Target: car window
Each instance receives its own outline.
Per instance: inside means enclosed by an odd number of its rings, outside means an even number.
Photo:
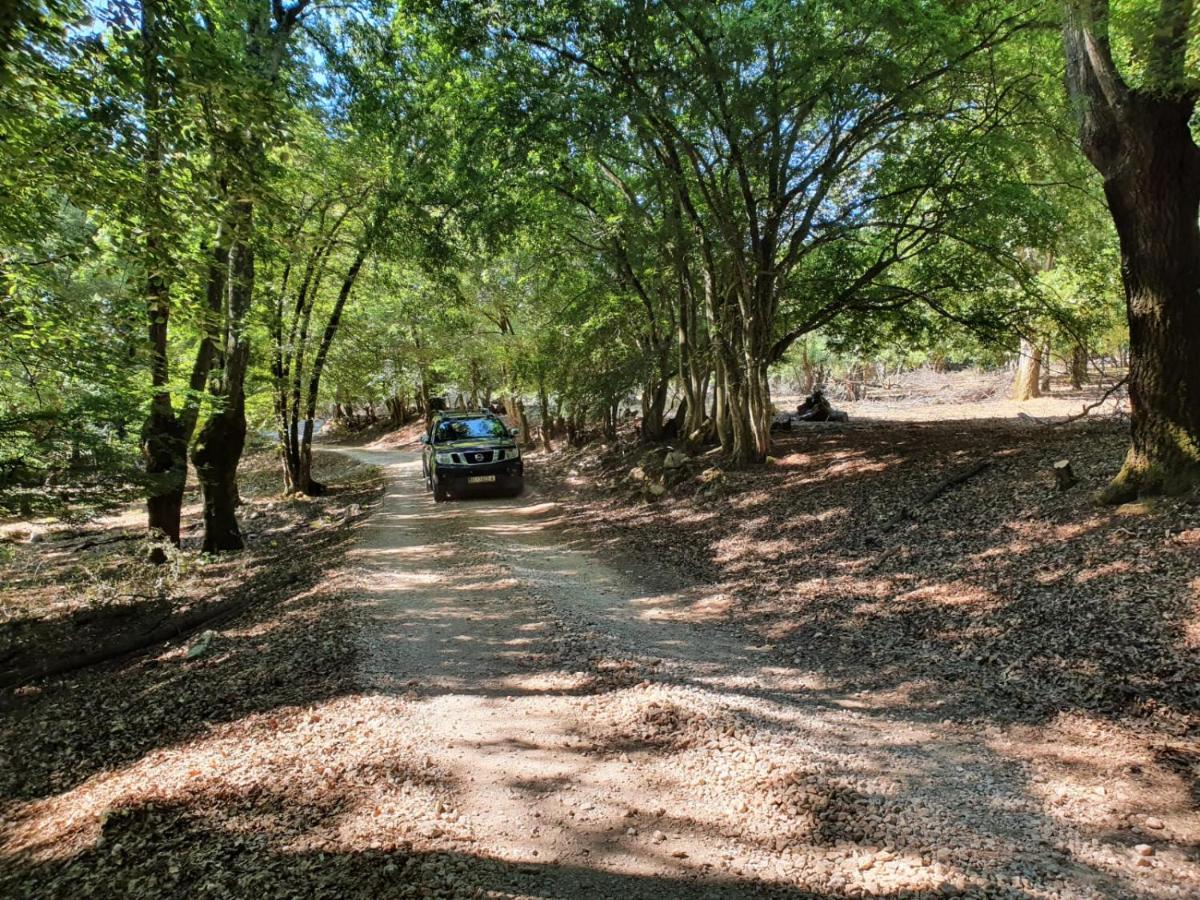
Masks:
[[[471,419],[453,419],[440,422],[437,427],[435,434],[435,442],[445,442],[473,438],[491,438],[504,437],[508,435],[508,429],[500,420],[492,418],[475,418]]]

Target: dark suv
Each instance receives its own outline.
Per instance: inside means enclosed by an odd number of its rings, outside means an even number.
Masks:
[[[517,495],[523,490],[523,462],[514,438],[518,430],[509,428],[500,418],[488,412],[439,412],[433,417],[428,434],[420,439],[423,444],[423,470],[427,486],[432,491],[436,502],[445,501],[451,492],[458,494],[469,488],[493,486],[510,495]]]

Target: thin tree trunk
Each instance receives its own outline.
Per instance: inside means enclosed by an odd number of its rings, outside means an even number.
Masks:
[[[538,379],[538,395],[540,422],[540,433],[543,449],[548,453],[553,451],[551,438],[552,420],[548,397],[544,380]]]
[[[713,400],[711,416],[718,441],[724,453],[729,454],[732,449],[732,436],[727,413],[726,390],[726,384],[723,365],[718,354],[716,361],[716,366],[713,379]]]
[[[1074,390],[1081,390],[1088,380],[1087,372],[1088,360],[1087,346],[1083,342],[1079,342],[1074,345],[1071,360],[1070,371],[1071,385]]]
[[[369,252],[373,235],[369,232],[364,238],[352,263],[345,275],[336,301],[325,328],[309,381],[303,433],[300,450],[299,490],[307,494],[321,493],[324,486],[312,479],[312,440],[315,415],[322,373],[330,347],[339,327],[343,310]]]
[[[290,417],[288,441],[289,455],[287,463],[290,472],[291,490],[304,492],[304,479],[301,469],[301,414],[303,399],[303,385],[308,337],[312,314],[321,282],[323,278],[327,256],[327,248],[333,244],[329,241],[317,262],[315,272],[310,283],[307,272],[297,303],[299,323],[292,366],[290,396]]]
[[[534,443],[534,439],[530,432],[524,404],[520,399],[515,399],[514,404],[516,412],[516,418],[520,432],[517,442],[524,448],[532,447]]]
[[[422,370],[418,387],[418,391],[420,400],[420,412],[426,423],[431,419],[430,399],[427,376],[424,370]]]

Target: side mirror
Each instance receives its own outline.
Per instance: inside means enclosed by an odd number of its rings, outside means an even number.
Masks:
[[[420,444],[430,444],[430,437],[426,434],[422,434],[419,439]]]
[[[513,427],[509,430],[511,436],[515,437],[520,434],[520,428]]]

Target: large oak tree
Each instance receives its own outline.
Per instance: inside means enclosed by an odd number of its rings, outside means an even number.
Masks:
[[[1200,480],[1200,154],[1192,128],[1200,82],[1189,68],[1189,50],[1197,16],[1192,0],[1169,0],[1135,5],[1139,16],[1123,33],[1115,36],[1109,0],[1070,0],[1064,27],[1068,90],[1078,110],[1082,150],[1102,176],[1109,208],[1119,237],[1129,326],[1132,444],[1120,473],[1100,496],[1107,502],[1124,502],[1142,494],[1181,492]]]

